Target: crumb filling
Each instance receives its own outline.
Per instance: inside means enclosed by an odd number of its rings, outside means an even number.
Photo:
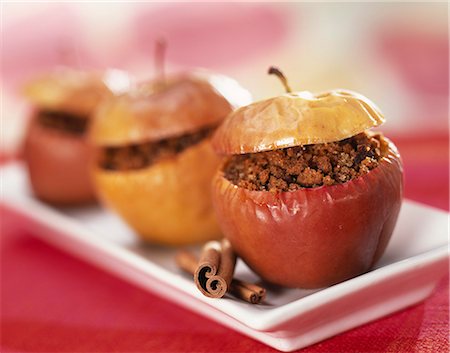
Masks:
[[[82,135],[87,131],[88,121],[87,117],[77,115],[61,111],[53,111],[43,110],[38,112],[37,117],[38,121],[42,126],[53,129],[63,132],[75,135]]]
[[[164,159],[168,159],[173,157],[190,147],[199,143],[211,135],[216,127],[207,127],[192,133],[164,139],[154,142],[150,142],[138,144],[133,144],[117,147],[104,147],[99,150],[98,159],[98,164],[100,168],[107,170],[119,171],[141,169]]]
[[[381,157],[380,146],[380,135],[370,136],[363,132],[353,137],[336,142],[292,147],[269,151],[231,156],[225,163],[223,169],[225,178],[235,185],[249,190],[278,192],[293,191],[303,188],[312,188],[324,185],[332,185],[344,183],[365,174],[378,166]]]

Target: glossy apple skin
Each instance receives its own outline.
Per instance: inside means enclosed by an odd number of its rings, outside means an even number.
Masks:
[[[173,158],[158,162],[144,169],[125,171],[107,171],[94,166],[93,174],[98,194],[102,201],[121,216],[136,232],[143,240],[164,245],[176,246],[203,242],[220,236],[220,230],[216,220],[211,200],[211,181],[220,163],[219,159],[212,149],[209,138],[181,152]]]
[[[38,121],[34,113],[29,124],[24,141],[23,150],[24,157],[28,170],[29,178],[34,194],[43,201],[60,206],[73,206],[91,203],[95,202],[95,195],[90,177],[89,160],[90,149],[85,136],[73,135],[43,126]]]
[[[400,157],[394,145],[388,139],[383,139],[383,157],[377,167],[361,177],[342,184],[303,189],[293,192],[274,193],[261,191],[250,191],[232,184],[224,178],[222,172],[217,173],[213,182],[213,202],[221,229],[239,255],[251,269],[267,281],[281,286],[300,288],[320,288],[340,282],[368,271],[382,255],[388,243],[396,223],[401,204],[403,184],[403,175]]]

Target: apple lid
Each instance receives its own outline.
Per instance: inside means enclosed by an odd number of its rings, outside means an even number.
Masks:
[[[268,73],[273,73],[272,69],[281,77],[288,93],[280,96],[264,100],[242,107],[231,113],[216,131],[212,140],[213,146],[216,152],[224,155],[252,153],[303,145],[333,142],[348,138],[371,128],[381,125],[384,121],[383,115],[373,102],[362,95],[352,91],[342,89],[338,89],[316,94],[309,92],[291,92],[283,75],[275,68],[271,68]]]
[[[101,105],[91,126],[91,138],[96,145],[110,146],[153,141],[197,131],[208,126],[216,126],[231,112],[233,107],[250,103],[249,93],[238,85],[235,81],[225,76],[191,72],[190,74],[185,74],[169,77],[163,84],[159,81],[148,82],[135,87],[126,94],[110,99]]]
[[[101,100],[126,88],[129,83],[128,75],[122,71],[114,70],[108,70],[103,73],[94,73],[65,68],[59,68],[49,73],[36,78],[28,83],[23,90],[25,96],[36,106],[40,109],[63,111],[79,115],[82,117],[88,117],[93,111]]]

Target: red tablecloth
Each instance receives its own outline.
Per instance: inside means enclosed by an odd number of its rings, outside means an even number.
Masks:
[[[101,271],[38,240],[30,234],[13,232],[6,222],[2,222],[1,262],[1,352],[271,352],[275,350],[175,305]],[[442,280],[432,295],[425,302],[304,349],[302,352],[448,352],[449,336],[448,278]],[[403,156],[405,167],[405,196],[409,198],[448,210],[449,174],[448,135],[438,135],[427,138],[408,137],[394,138]]]

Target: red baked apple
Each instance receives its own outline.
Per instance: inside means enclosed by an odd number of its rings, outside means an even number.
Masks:
[[[74,70],[66,68],[61,68],[30,82],[25,88],[25,95],[33,105],[33,111],[24,140],[24,159],[28,169],[30,182],[35,195],[44,201],[58,205],[77,205],[91,202],[95,200],[94,192],[90,178],[88,165],[89,157],[89,150],[86,133],[93,113],[100,101],[107,97],[112,95],[112,90],[119,89],[127,79],[124,73],[112,70],[101,75]]]
[[[283,286],[302,288],[319,288],[340,282],[368,271],[383,254],[395,226],[402,199],[402,166],[399,154],[393,143],[380,134],[374,134],[365,131],[384,122],[384,118],[376,106],[362,95],[346,90],[334,90],[323,93],[292,92],[245,106],[230,114],[213,136],[213,146],[218,153],[227,156],[213,179],[213,202],[222,232],[246,264],[266,281]]]
[[[167,245],[179,245],[199,242],[218,237],[220,233],[211,203],[210,183],[220,161],[210,146],[210,136],[213,131],[232,110],[234,106],[249,104],[249,94],[234,81],[224,76],[191,72],[139,85],[125,95],[112,99],[100,108],[91,129],[91,139],[97,150],[93,168],[93,174],[98,194],[105,204],[118,213],[136,232],[144,240]]]

